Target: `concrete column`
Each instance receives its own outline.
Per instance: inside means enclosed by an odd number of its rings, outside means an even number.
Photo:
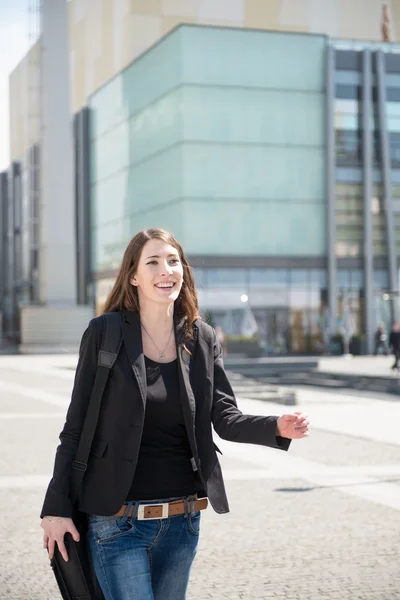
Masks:
[[[42,55],[41,66],[42,88],[41,94],[42,102],[41,156],[41,178],[39,276],[40,299],[42,303],[70,305],[76,304],[77,294],[75,229],[72,118],[70,107],[69,62],[67,19],[67,3],[63,0],[42,0]]]
[[[372,112],[371,108],[372,94],[371,54],[369,49],[363,50],[363,91],[362,95],[363,101],[363,118],[362,122],[363,136],[363,178],[364,220],[364,251],[365,309],[365,327],[367,339],[367,353],[372,355],[374,346],[374,303],[373,280],[373,237],[372,214],[372,130],[371,126]]]
[[[67,3],[63,0],[42,0],[41,73],[41,126],[40,149],[40,200],[39,209],[40,229],[38,277],[40,306],[24,307],[21,312],[21,352],[55,352],[76,351],[82,334],[93,312],[91,307],[77,305],[77,269],[74,160],[73,145],[73,125],[70,104],[70,89]]]

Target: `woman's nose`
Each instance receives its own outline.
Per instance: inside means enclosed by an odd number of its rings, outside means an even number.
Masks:
[[[166,262],[162,265],[162,273],[166,275],[168,275],[172,274],[173,270],[171,266]]]

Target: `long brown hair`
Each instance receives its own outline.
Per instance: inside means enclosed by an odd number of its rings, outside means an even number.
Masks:
[[[179,296],[175,302],[175,314],[179,317],[186,317],[184,329],[187,337],[191,338],[193,334],[193,324],[199,317],[197,294],[192,270],[182,247],[172,234],[160,228],[153,228],[138,232],[130,241],[124,253],[121,265],[114,285],[102,309],[102,313],[124,310],[139,312],[139,300],[137,288],[130,283],[131,279],[135,276],[143,248],[150,239],[159,239],[172,246],[178,251],[183,268],[183,283]]]

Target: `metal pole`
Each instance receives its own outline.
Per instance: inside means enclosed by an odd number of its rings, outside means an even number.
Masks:
[[[368,354],[373,354],[374,334],[374,304],[373,281],[373,236],[372,213],[372,139],[371,120],[372,114],[371,105],[372,89],[371,85],[372,81],[371,70],[371,55],[370,50],[366,49],[363,52],[363,82],[362,99],[363,115],[362,122],[363,144],[363,186],[364,192],[363,196],[364,204],[364,268],[365,290],[365,327],[367,339],[367,350]]]
[[[335,174],[336,166],[334,124],[334,79],[335,49],[329,44],[326,51],[326,102],[327,124],[326,136],[327,144],[326,158],[327,164],[327,219],[328,241],[328,297],[330,329],[332,335],[336,332],[337,316],[337,276],[336,253],[336,218],[335,195]]]
[[[394,220],[392,200],[391,173],[391,162],[388,131],[387,126],[386,107],[385,68],[384,53],[379,49],[376,54],[377,88],[378,86],[378,108],[382,167],[384,208],[386,231],[387,252],[389,277],[389,286],[392,291],[398,291],[398,286],[396,268],[396,250],[395,241]],[[395,321],[399,318],[396,302],[392,301],[392,316]]]

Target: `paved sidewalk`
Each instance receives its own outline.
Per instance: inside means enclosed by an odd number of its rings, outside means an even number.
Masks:
[[[356,394],[342,394],[316,390],[299,390],[299,410],[307,410],[313,423],[312,434],[307,440],[293,442],[289,453],[248,445],[234,444],[216,439],[224,454],[221,459],[231,506],[231,514],[219,516],[210,509],[203,513],[199,551],[193,569],[187,600],[283,599],[288,600],[400,600],[400,571],[398,563],[400,536],[400,403]],[[72,384],[75,355],[47,357],[0,357],[0,537],[0,600],[56,600],[59,596],[42,547],[39,514],[45,489],[51,474],[58,434],[62,426]],[[238,403],[244,412],[259,414],[279,414],[285,410],[284,406],[241,398]]]
[[[320,357],[318,370],[325,372],[348,374],[356,374],[368,376],[395,378],[399,378],[399,373],[390,369],[394,362],[393,356],[385,356],[381,355],[375,356],[350,356],[326,357]]]

